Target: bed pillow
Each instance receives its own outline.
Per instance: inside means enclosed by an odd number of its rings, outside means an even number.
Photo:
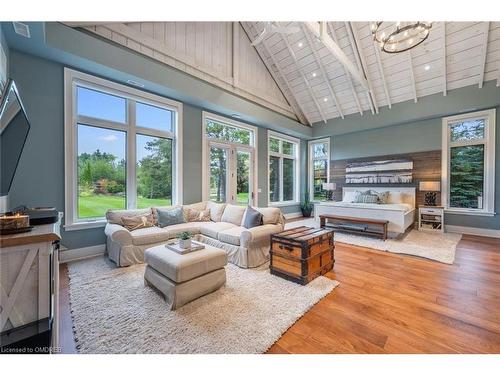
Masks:
[[[376,195],[377,195],[378,199],[377,203],[382,204],[388,204],[389,202],[389,198],[390,192],[388,191],[383,192],[379,192],[372,190],[371,189],[371,194]]]
[[[178,224],[185,223],[184,213],[182,207],[177,208],[168,210],[162,209],[157,208],[156,210],[158,217],[158,226],[161,228],[172,225]]]
[[[378,195],[374,194],[371,194],[369,191],[358,195],[356,200],[355,203],[375,203],[375,205],[378,201]]]
[[[351,203],[356,202],[357,198],[360,194],[360,192],[356,191],[352,191],[348,192],[345,192],[343,197],[342,202]]]

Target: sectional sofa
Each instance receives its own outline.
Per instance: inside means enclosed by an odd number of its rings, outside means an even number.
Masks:
[[[122,218],[151,213],[157,218],[157,209],[171,209],[180,207],[175,206],[151,208],[132,210],[109,210],[106,215],[107,221],[105,232],[107,239],[107,251],[109,258],[119,266],[126,266],[144,262],[144,253],[146,249],[163,243],[178,236],[181,232],[188,231],[194,234],[194,239],[221,249],[225,250],[228,256],[228,261],[242,268],[254,268],[264,263],[269,259],[270,239],[271,234],[281,232],[284,228],[285,220],[279,208],[253,208],[262,214],[262,225],[247,229],[241,224],[245,222],[247,207],[228,204],[219,204],[212,202],[201,202],[194,204],[182,206],[186,220],[189,209],[198,210],[210,210],[210,221],[193,221],[162,227],[157,225],[130,231],[122,225]]]

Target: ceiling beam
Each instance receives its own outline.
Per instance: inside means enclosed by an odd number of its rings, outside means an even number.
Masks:
[[[369,86],[367,80],[363,74],[358,70],[343,51],[333,39],[329,35],[326,31],[326,22],[322,22],[321,24],[317,22],[305,22],[305,25],[315,37],[319,38],[330,51],[343,66],[350,72],[351,76],[367,90],[369,90]]]
[[[347,78],[352,94],[357,106],[359,112],[362,117],[363,114],[363,110],[357,93],[354,87],[353,81],[351,75],[345,66],[341,64],[343,67],[345,75],[346,73]],[[336,35],[335,31],[332,25],[328,22],[327,25],[331,36],[337,45],[339,45],[337,36]]]
[[[294,51],[289,42],[287,36],[280,33],[280,35],[286,46],[288,51],[292,58],[302,79],[308,90],[310,95],[313,100],[318,111],[324,123],[328,122],[327,121],[326,117],[320,105],[315,96],[311,86],[309,82],[306,78],[299,63]]]
[[[392,108],[391,98],[389,92],[384,71],[383,66],[380,55],[379,46],[378,44],[374,43],[373,45],[375,52],[377,62],[382,80],[384,90],[388,105],[389,108]]]
[[[368,73],[367,64],[364,55],[362,46],[355,25],[351,22],[345,22],[345,25],[349,39],[351,43],[355,56],[357,56],[357,61],[365,76],[368,86],[367,98],[372,108],[372,113],[374,112],[378,114],[379,110],[370,77]]]
[[[442,22],[441,27],[441,40],[442,44],[441,46],[442,52],[443,76],[443,96],[447,96],[447,62],[446,41],[446,22]]]
[[[313,42],[309,34],[308,29],[301,25],[302,31],[304,32],[309,47],[312,51],[316,62],[318,65],[322,75],[326,83],[330,93],[335,103],[336,108],[342,119],[346,118],[345,117],[342,110],[340,105],[336,94],[333,88],[327,73],[321,61],[319,54],[316,50]]]
[[[408,60],[410,76],[412,84],[413,95],[414,97],[414,102],[417,103],[418,99],[416,87],[416,82],[414,73],[412,55],[411,50],[408,50],[407,57],[408,55]]]
[[[276,83],[281,92],[292,108],[295,113],[297,117],[302,123],[306,123],[310,126],[312,126],[312,122],[310,121],[302,107],[296,97],[292,89],[285,76],[282,72],[277,62],[264,41],[254,47]],[[254,25],[250,23],[243,23],[242,21],[241,25],[243,29],[247,34],[249,41],[252,41],[249,35],[249,29],[255,31]],[[276,67],[277,75],[273,68],[268,64],[267,59],[263,53],[258,49],[261,48],[270,56],[272,64]],[[288,91],[289,98],[287,96],[278,83],[279,81],[277,74],[281,79],[281,80],[285,85]]]
[[[482,58],[480,68],[481,68],[479,82],[479,88],[483,88],[484,77],[486,65],[486,61],[488,44],[490,22],[484,22],[483,40],[482,53]]]

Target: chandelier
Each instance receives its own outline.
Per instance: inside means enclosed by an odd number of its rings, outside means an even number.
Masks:
[[[432,26],[432,22],[424,22],[420,21],[414,22],[392,22],[378,21],[371,24],[371,31],[373,36],[373,40],[379,44],[381,50],[388,53],[398,53],[409,50],[421,44],[428,38],[430,30]]]

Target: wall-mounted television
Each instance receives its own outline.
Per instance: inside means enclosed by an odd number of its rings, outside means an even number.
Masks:
[[[15,82],[10,78],[5,86],[0,98],[0,192],[0,196],[5,196],[9,193],[14,177],[27,137],[30,128],[30,124],[16,86]]]

